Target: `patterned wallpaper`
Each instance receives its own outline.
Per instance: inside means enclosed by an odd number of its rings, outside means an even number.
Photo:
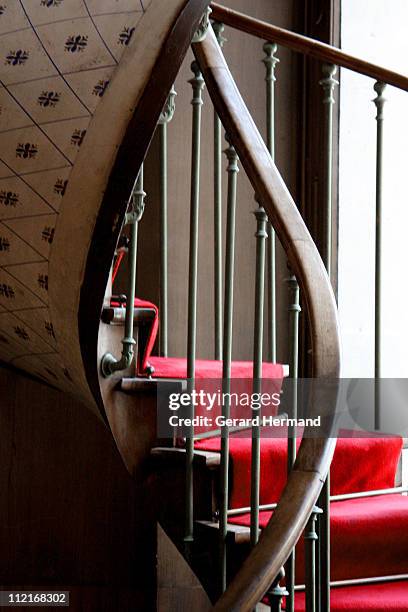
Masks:
[[[84,139],[91,118],[109,83],[110,78],[124,50],[133,37],[137,23],[151,0],[0,0],[0,353],[0,359],[30,372],[63,389],[70,389],[71,377],[58,350],[54,328],[48,305],[49,276],[48,264],[55,234],[58,230],[58,213],[77,153]]]

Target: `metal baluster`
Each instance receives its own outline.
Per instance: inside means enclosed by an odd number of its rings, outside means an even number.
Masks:
[[[291,413],[289,417],[295,419],[297,418],[297,407],[298,399],[297,395],[298,377],[299,337],[299,318],[301,310],[300,303],[300,292],[296,277],[292,275],[287,279],[289,294],[289,337],[290,357],[289,362],[291,381]],[[288,596],[286,602],[286,608],[287,612],[294,612],[294,606],[295,566],[295,551],[294,548],[285,566],[286,572],[286,584],[288,591]],[[296,458],[296,428],[292,425],[288,425],[288,446],[287,469],[289,475]]]
[[[332,228],[332,201],[333,161],[333,108],[335,103],[334,92],[338,82],[334,77],[337,67],[331,64],[322,64],[323,78],[320,82],[324,91],[323,103],[326,108],[326,151],[325,155],[326,165],[326,225],[325,248],[325,266],[330,279],[331,275]],[[319,569],[320,579],[321,609],[330,612],[330,472],[321,492],[319,504],[324,512],[320,522],[320,545],[319,558],[320,564]]]
[[[282,603],[283,597],[288,596],[288,591],[283,587],[279,585],[285,576],[284,568],[282,568],[279,573],[266,595],[270,606],[271,612],[282,612]],[[287,611],[287,604],[285,609]]]
[[[128,285],[126,305],[125,326],[125,334],[122,343],[123,346],[121,359],[117,360],[111,353],[106,353],[101,360],[101,371],[104,377],[110,377],[113,373],[129,368],[134,358],[134,347],[136,343],[134,337],[133,331],[134,313],[134,306],[136,283],[137,251],[138,243],[138,224],[142,217],[145,206],[145,198],[146,194],[143,188],[143,164],[139,172],[131,198],[132,203],[131,212],[127,213],[125,222],[130,226],[130,241],[128,261]]]
[[[317,544],[315,551],[316,565],[316,585],[315,594],[316,608],[316,612],[323,612],[321,606],[322,598],[322,594],[321,589],[322,589],[321,566],[321,546],[320,544],[322,528],[322,515],[320,514],[317,518],[317,524],[316,529],[318,537]]]
[[[237,188],[238,157],[234,148],[231,143],[225,151],[228,161],[227,231],[226,239],[225,286],[224,313],[223,348],[223,393],[230,393],[230,387],[232,352],[233,306],[234,271],[235,243],[236,192]],[[229,463],[229,427],[225,425],[221,431],[221,452],[220,483],[221,491],[219,532],[220,542],[220,586],[222,593],[226,587],[226,545],[227,527],[228,495],[229,481],[228,477]],[[230,407],[229,398],[222,405],[222,413],[225,418],[230,418]]]
[[[168,354],[168,263],[167,259],[168,249],[168,226],[167,222],[168,208],[168,190],[167,167],[168,146],[167,145],[167,127],[174,114],[176,92],[173,85],[159,120],[160,152],[160,247],[161,251],[160,256],[160,316],[159,339],[160,355],[166,357]]]
[[[376,223],[375,246],[375,429],[380,430],[381,388],[380,382],[381,374],[381,283],[382,273],[381,266],[382,262],[381,258],[382,244],[382,194],[383,172],[383,137],[384,105],[386,100],[383,93],[387,84],[377,81],[374,85],[374,89],[377,95],[373,101],[377,109],[376,120],[377,127],[376,142]]]
[[[276,56],[277,47],[277,43],[265,42],[263,47],[266,57],[262,60],[266,68],[266,111],[267,133],[267,146],[272,158],[275,159],[275,69],[279,60]],[[271,223],[268,223],[268,233],[269,237],[268,248],[268,302],[269,310],[268,333],[268,348],[269,352],[268,357],[271,362],[276,362],[276,241],[275,232]]]
[[[263,336],[264,306],[265,264],[265,242],[268,235],[266,230],[267,216],[264,208],[260,206],[254,213],[257,221],[256,241],[256,273],[255,296],[254,342],[253,383],[253,393],[260,393],[262,389]],[[252,427],[251,470],[251,512],[250,535],[251,545],[254,546],[258,542],[259,528],[259,501],[260,479],[260,424],[254,425]],[[258,413],[260,417],[261,412],[259,409]]]
[[[326,190],[325,199],[326,204],[325,219],[326,225],[325,248],[325,264],[329,277],[331,277],[331,260],[332,238],[332,192],[333,170],[333,108],[335,103],[334,92],[336,86],[338,82],[334,77],[338,68],[331,64],[323,64],[322,69],[324,78],[319,81],[324,91],[323,103],[326,109],[325,113],[326,117],[326,150],[325,154],[326,168],[326,181],[325,186]]]
[[[304,534],[305,546],[305,569],[306,599],[306,612],[316,612],[316,605],[317,601],[316,592],[316,544],[318,537],[316,530],[316,525],[317,515],[321,512],[320,508],[315,506],[310,517]]]
[[[215,110],[214,111],[214,331],[215,335],[214,340],[214,360],[220,360],[222,356],[222,149],[221,122]],[[213,22],[212,26],[218,42],[221,48],[227,39],[223,37],[224,24],[217,22]]]
[[[189,254],[189,280],[188,313],[187,367],[188,393],[194,389],[196,351],[197,288],[198,258],[199,206],[200,160],[201,122],[202,93],[204,88],[204,81],[198,64],[195,60],[190,66],[195,76],[188,82],[192,85],[193,91],[192,105],[193,109],[192,138],[191,185],[190,231]],[[190,555],[193,538],[193,486],[194,428],[190,427],[186,439],[186,517],[184,543],[186,555]],[[191,404],[188,417],[194,418],[194,409]]]

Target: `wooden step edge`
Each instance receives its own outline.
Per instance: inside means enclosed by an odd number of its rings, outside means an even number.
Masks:
[[[227,537],[232,543],[237,544],[250,544],[250,528],[248,527],[227,523]],[[205,533],[209,533],[209,531],[215,534],[219,531],[219,523],[214,521],[201,520],[197,520],[195,523],[198,529]]]
[[[121,382],[120,387],[123,392],[132,393],[143,390],[147,390],[156,387],[160,384],[164,384],[169,385],[169,389],[174,385],[174,391],[171,388],[171,392],[185,392],[187,388],[187,380],[178,378],[164,378],[142,377],[129,377],[127,378],[123,378]],[[283,365],[283,377],[289,377],[289,365]]]
[[[185,461],[185,449],[174,447],[155,447],[151,449],[151,457],[157,460],[165,462],[173,461],[175,463],[184,465]],[[199,462],[210,468],[219,468],[221,456],[219,452],[204,451],[200,450],[194,450],[194,461]]]
[[[156,388],[161,384],[165,384],[170,394],[174,392],[179,393],[185,391],[187,387],[187,381],[182,379],[161,378],[141,377],[130,377],[121,379],[120,387],[123,392],[128,393],[133,393],[145,390],[151,390]]]

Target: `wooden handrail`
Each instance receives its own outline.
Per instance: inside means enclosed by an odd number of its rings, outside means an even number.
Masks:
[[[292,550],[303,530],[321,489],[329,468],[336,440],[327,436],[327,430],[331,427],[337,395],[337,382],[340,371],[340,347],[336,304],[327,274],[317,249],[289,192],[274,164],[230,73],[211,28],[204,41],[194,44],[193,49],[200,66],[215,108],[225,127],[256,193],[267,213],[286,252],[287,257],[302,289],[310,322],[313,352],[313,375],[317,381],[331,381],[335,383],[316,388],[312,397],[310,416],[324,415],[325,432],[306,430],[299,451],[297,459],[277,508],[257,544],[224,594],[213,608],[218,612],[251,611],[268,589]]]
[[[343,67],[404,90],[408,92],[408,77],[344,52],[335,47],[310,38],[264,22],[218,4],[212,2],[212,18],[236,29],[269,41],[274,42],[306,55],[328,63]]]

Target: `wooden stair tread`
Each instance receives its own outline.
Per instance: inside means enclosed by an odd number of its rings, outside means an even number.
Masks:
[[[127,378],[122,378],[120,385],[121,390],[126,393],[132,393],[155,388],[160,384],[165,384],[171,387],[171,392],[181,392],[185,390],[187,385],[187,381],[180,379],[141,377],[129,377]],[[172,390],[174,385],[174,391]]]
[[[185,462],[185,449],[173,447],[156,447],[151,450],[151,457],[159,461],[161,460],[167,462],[172,461],[177,464],[184,466]],[[194,453],[194,461],[199,462],[210,468],[215,468],[220,466],[220,453],[218,452],[195,450]]]
[[[250,530],[248,527],[227,523],[227,537],[231,544],[250,544]],[[212,533],[216,534],[219,530],[219,523],[214,521],[200,520],[194,522],[199,530],[200,531],[208,534]]]

